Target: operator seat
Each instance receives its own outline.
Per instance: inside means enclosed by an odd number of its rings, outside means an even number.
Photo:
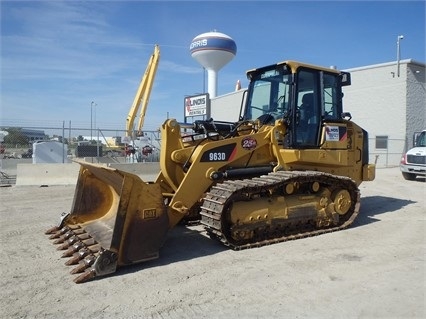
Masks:
[[[300,107],[301,112],[304,113],[301,117],[302,117],[302,120],[304,120],[308,122],[311,116],[313,115],[314,111],[314,97],[313,93],[307,93],[303,95],[302,99],[302,103]]]
[[[314,93],[305,93],[302,98],[302,103],[299,108],[299,120],[297,132],[298,138],[302,145],[309,145],[311,146],[316,145],[317,140],[318,124],[317,126],[318,120],[315,116],[316,110],[314,103]]]

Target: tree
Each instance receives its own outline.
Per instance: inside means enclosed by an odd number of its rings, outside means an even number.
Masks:
[[[29,140],[27,136],[26,135],[22,133],[21,128],[8,128],[4,130],[8,132],[8,133],[9,134],[4,137],[4,143],[12,145],[27,145],[29,144]]]

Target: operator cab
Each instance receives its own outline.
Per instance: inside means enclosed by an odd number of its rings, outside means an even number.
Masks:
[[[250,71],[247,74],[250,81],[246,103],[245,113],[242,120],[253,120],[258,119],[263,124],[274,124],[275,120],[282,118],[288,115],[292,75],[286,65],[280,66],[276,65]]]
[[[284,143],[288,148],[319,148],[320,134],[323,123],[327,121],[342,122],[342,99],[343,95],[341,87],[350,84],[350,74],[331,69],[317,67],[292,61],[287,61],[266,67],[249,71],[247,75],[250,82],[246,102],[245,113],[240,119],[245,120],[258,120],[263,125],[274,125],[276,120],[282,119],[288,128]]]

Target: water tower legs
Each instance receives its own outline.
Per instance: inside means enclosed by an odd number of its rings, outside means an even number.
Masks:
[[[208,78],[208,91],[210,98],[212,98],[216,97],[217,93],[217,85],[218,81],[217,76],[217,72],[213,70],[207,70]]]

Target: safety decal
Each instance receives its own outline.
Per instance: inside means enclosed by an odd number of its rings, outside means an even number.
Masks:
[[[257,147],[257,143],[256,139],[255,139],[251,137],[246,137],[242,140],[241,144],[242,148],[246,150],[252,150],[256,148]]]
[[[342,126],[327,126],[325,127],[326,137],[326,141],[330,141],[341,142],[346,140],[347,138],[347,128]]]
[[[204,152],[201,157],[200,162],[212,162],[227,161],[231,161],[235,157],[236,149],[236,143],[233,143],[229,144],[210,149]]]

